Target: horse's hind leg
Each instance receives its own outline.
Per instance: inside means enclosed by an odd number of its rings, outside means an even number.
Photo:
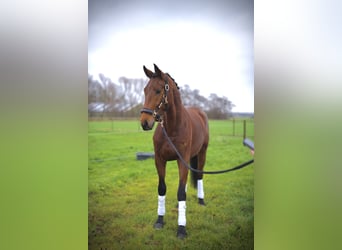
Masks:
[[[205,205],[204,199],[204,195],[203,178],[203,174],[201,173],[197,173],[197,191],[198,201],[200,205]],[[201,171],[203,171],[206,159],[206,154],[207,146],[203,146],[198,156],[198,169]]]
[[[158,191],[158,211],[157,209],[158,217],[156,223],[154,224],[154,228],[159,229],[163,228],[164,224],[165,207],[166,189],[165,178],[166,166],[166,162],[159,160],[155,159],[157,160],[155,161],[158,174],[159,178]]]
[[[204,205],[204,199],[203,180],[203,174],[193,171],[191,171],[191,174],[193,185],[197,191],[197,195],[199,204]],[[192,168],[197,170],[202,170],[203,168],[203,166],[199,169],[199,155],[195,155],[197,156],[192,157],[190,161],[190,164]]]

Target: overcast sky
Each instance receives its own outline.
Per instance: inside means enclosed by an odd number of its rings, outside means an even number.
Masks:
[[[88,46],[88,73],[96,77],[100,72],[109,77],[115,82],[122,76],[133,78],[144,78],[143,65],[153,70],[153,63],[157,64],[162,71],[170,73],[180,86],[189,85],[191,89],[198,89],[202,95],[208,97],[210,93],[215,93],[220,96],[225,96],[235,104],[234,112],[254,112],[254,67],[253,34],[254,6],[253,1],[247,0],[176,1],[155,1],[147,0],[143,1],[133,0],[118,1],[90,0],[88,5],[89,13]]]

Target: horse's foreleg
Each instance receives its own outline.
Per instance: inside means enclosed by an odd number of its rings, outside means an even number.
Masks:
[[[166,163],[162,164],[161,163],[156,161],[156,166],[159,178],[158,191],[158,208],[157,212],[158,214],[158,218],[155,224],[154,223],[154,228],[159,229],[161,229],[162,228],[164,224],[165,206],[166,193],[165,174],[165,168]]]
[[[158,214],[158,218],[154,226],[157,229],[159,229],[163,227],[164,223],[165,208],[166,190],[165,178],[159,177],[158,192],[158,208],[157,212]]]
[[[178,226],[177,237],[183,239],[187,235],[185,227],[186,225],[186,187],[188,171],[185,166],[183,166],[181,162],[178,159],[179,174],[180,180],[179,178],[179,183],[177,195],[178,201]]]

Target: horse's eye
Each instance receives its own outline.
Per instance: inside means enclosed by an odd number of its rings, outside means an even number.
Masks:
[[[162,92],[160,90],[156,90],[156,94],[160,94]]]

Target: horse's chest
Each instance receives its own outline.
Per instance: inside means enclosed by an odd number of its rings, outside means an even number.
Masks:
[[[166,160],[176,160],[178,157],[176,152],[172,146],[166,141],[159,145],[159,149],[155,147],[155,151],[158,152],[161,157]],[[178,152],[183,156],[189,152],[190,152],[190,144],[184,141],[173,141],[173,143],[175,146]]]

